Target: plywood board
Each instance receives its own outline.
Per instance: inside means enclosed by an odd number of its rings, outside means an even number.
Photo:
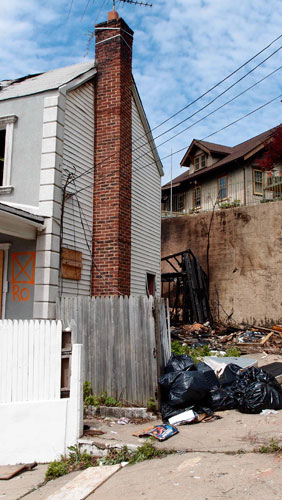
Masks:
[[[25,469],[25,465],[8,465],[6,466],[0,466],[0,480],[6,480],[10,479],[14,476],[20,472]]]
[[[81,280],[82,258],[82,252],[66,248],[62,248],[61,260],[62,264],[62,277],[66,279]]]
[[[122,467],[119,463],[118,465],[106,466],[92,467],[88,468],[65,485],[59,490],[53,494],[48,497],[47,500],[84,500],[92,493],[101,485],[106,481]]]

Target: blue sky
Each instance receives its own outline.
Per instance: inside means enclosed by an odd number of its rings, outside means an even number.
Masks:
[[[152,129],[214,85],[268,44],[282,33],[282,0],[244,0],[237,2],[231,0],[153,0],[153,8],[148,8],[122,4],[117,0],[117,10],[135,32],[133,73]],[[82,61],[94,57],[94,44],[87,50],[89,34],[93,29],[94,22],[103,22],[112,6],[111,0],[14,0],[10,0],[1,5],[0,34],[0,80],[41,72]],[[282,69],[213,115],[182,133],[159,148],[161,158],[190,144],[193,138],[203,138],[282,93]],[[232,146],[281,123],[282,109],[281,97],[268,106],[207,140]],[[170,132],[156,140],[157,145],[171,137],[260,80],[282,65],[282,49],[208,107]],[[155,137],[196,112],[282,45],[282,37],[247,66],[204,98],[161,127],[154,129]],[[185,151],[173,156],[173,177],[185,171],[178,166]],[[165,174],[164,183],[170,179],[170,158],[163,161]]]

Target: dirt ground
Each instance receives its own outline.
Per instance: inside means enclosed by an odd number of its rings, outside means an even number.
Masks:
[[[216,421],[179,427],[179,433],[163,443],[155,443],[158,448],[174,449],[176,453],[165,458],[148,461],[132,466],[127,466],[112,477],[87,498],[95,500],[117,500],[124,498],[131,500],[166,500],[174,497],[178,500],[190,499],[197,500],[254,498],[258,500],[281,498],[282,484],[282,456],[268,453],[263,454],[256,452],[262,445],[266,445],[273,439],[282,445],[282,411],[269,415],[248,415],[233,411],[217,412],[222,418]],[[9,481],[0,481],[0,499],[17,500],[23,497],[28,500],[37,500],[46,499],[74,476],[70,475],[50,482],[38,489],[35,487],[43,481],[46,467],[41,465],[34,471],[24,473]],[[104,421],[96,419],[92,425],[106,433],[101,436],[89,438],[89,441],[103,444],[140,446],[145,440],[131,435],[152,424],[138,424],[119,425],[112,419]],[[281,361],[281,357],[262,355],[258,356],[260,365],[274,361]]]

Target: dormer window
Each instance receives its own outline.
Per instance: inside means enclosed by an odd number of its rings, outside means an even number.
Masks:
[[[206,165],[206,156],[205,154],[201,154],[203,155],[196,156],[194,160],[195,168],[195,170],[199,170],[200,168],[204,168]]]

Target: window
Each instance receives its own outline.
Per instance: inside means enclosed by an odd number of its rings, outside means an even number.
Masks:
[[[172,195],[172,212],[183,212],[184,210],[184,193],[177,193]],[[170,205],[171,201],[170,194],[169,194],[165,202],[165,209],[166,211],[170,211]]]
[[[151,294],[151,296],[155,296],[156,287],[155,282],[155,276],[154,274],[146,273],[146,291],[148,298]]]
[[[8,115],[6,116],[0,117],[0,193],[10,193],[13,189],[10,184],[11,174],[12,148],[13,136],[14,125],[17,120],[17,116],[13,115]]]
[[[228,195],[227,190],[227,176],[223,176],[218,179],[218,198],[220,201],[226,199]]]
[[[206,155],[198,155],[200,156],[196,156],[194,160],[195,168],[195,170],[199,170],[199,168],[204,168],[206,165]]]
[[[201,206],[201,188],[202,187],[198,186],[193,189],[193,208],[200,208]]]
[[[257,170],[253,169],[253,194],[256,195],[263,195],[263,173],[261,170]]]

